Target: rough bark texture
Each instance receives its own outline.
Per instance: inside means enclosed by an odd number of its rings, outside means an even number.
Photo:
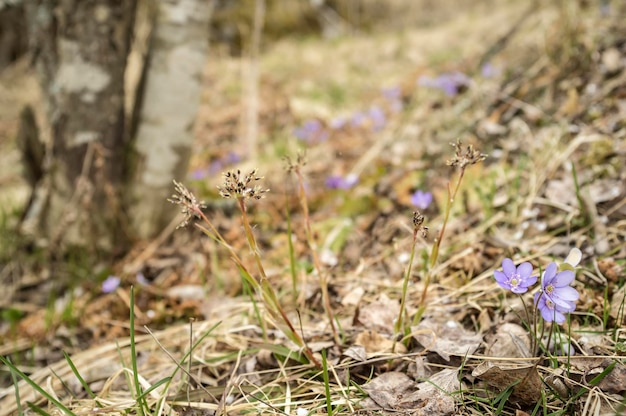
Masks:
[[[27,46],[27,41],[26,22],[24,14],[24,8],[22,2],[17,0],[9,1],[0,0],[0,70],[9,65],[26,52]]]
[[[162,0],[157,3],[159,7],[154,28],[141,109],[135,145],[137,156],[133,185],[130,195],[129,210],[133,230],[141,237],[150,237],[161,230],[166,223],[172,220],[175,210],[165,199],[172,193],[172,179],[182,179],[186,173],[193,137],[193,127],[202,89],[202,74],[208,54],[208,27],[213,3],[206,0]]]
[[[119,190],[124,182],[127,145],[124,133],[124,72],[127,58],[135,4],[134,0],[29,0],[27,6],[31,46],[35,53],[37,67],[47,101],[48,120],[51,128],[51,139],[46,157],[44,178],[39,184],[25,220],[25,229],[45,239],[54,248],[64,244],[87,246],[99,251],[109,251],[114,247],[123,247],[124,240]]]

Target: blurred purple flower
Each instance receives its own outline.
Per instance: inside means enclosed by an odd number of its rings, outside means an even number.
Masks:
[[[496,76],[500,73],[500,70],[490,62],[487,62],[481,66],[481,74],[483,78],[492,78]]]
[[[380,107],[376,106],[372,106],[368,112],[368,116],[372,123],[372,128],[375,130],[381,130],[385,126],[386,122],[386,117],[383,111]]]
[[[346,126],[347,120],[345,117],[340,116],[332,119],[329,124],[331,129],[337,130],[342,128]]]
[[[214,175],[222,171],[223,169],[223,165],[222,160],[219,159],[212,161],[207,169],[208,172],[210,176]]]
[[[117,287],[119,287],[121,280],[118,276],[109,275],[103,282],[101,288],[102,292],[105,293],[110,293],[117,289]]]
[[[425,192],[421,190],[416,190],[411,196],[411,204],[423,210],[427,209],[430,204],[432,203],[433,197],[432,193],[428,192]]]
[[[467,86],[471,83],[471,79],[466,75],[457,71],[456,72],[444,73],[434,78],[426,76],[421,76],[418,80],[418,85],[430,88],[442,90],[445,94],[452,97],[458,94],[460,87]]]
[[[139,284],[145,286],[150,285],[150,283],[142,272],[138,272],[136,275],[136,279]]]
[[[222,158],[222,162],[223,161],[225,165],[232,165],[237,163],[241,161],[242,157],[238,154],[236,152],[230,151],[228,154],[223,157]]]
[[[401,99],[401,90],[400,86],[392,86],[381,90],[383,97],[390,101],[394,100]]]
[[[358,183],[358,176],[355,174],[349,174],[344,177],[338,175],[334,175],[327,177],[326,182],[326,186],[330,189],[350,189]]]
[[[579,294],[574,288],[570,286],[575,277],[575,273],[571,270],[567,270],[557,273],[557,264],[552,261],[546,268],[542,276],[541,283],[541,292],[535,293],[534,300],[537,308],[540,312],[545,321],[550,322],[554,321],[560,324],[565,322],[565,313],[569,313],[574,311],[576,306],[575,301],[579,298]]]
[[[350,121],[351,127],[356,128],[362,127],[366,122],[367,118],[365,114],[359,111],[356,111],[352,116]]]
[[[302,125],[294,130],[294,135],[299,139],[308,143],[314,143],[326,140],[329,134],[324,127],[320,120],[315,119],[311,119],[305,121]]]
[[[509,258],[505,258],[502,263],[503,272],[495,270],[494,275],[495,279],[499,286],[514,293],[519,294],[527,292],[529,287],[536,283],[537,279],[537,276],[531,276],[533,268],[529,262],[525,262],[516,267],[513,261]]]
[[[396,113],[401,111],[403,109],[404,105],[402,101],[402,92],[400,86],[396,86],[383,89],[382,92],[383,97],[386,99],[392,112]]]
[[[205,178],[209,175],[209,170],[206,168],[199,168],[192,171],[189,176],[191,180],[201,180]]]
[[[201,180],[220,172],[226,167],[232,165],[241,161],[241,156],[236,153],[232,151],[218,159],[212,161],[207,167],[200,168],[193,170],[189,175],[190,180]]]

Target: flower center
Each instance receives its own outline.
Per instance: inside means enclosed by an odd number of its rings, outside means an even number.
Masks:
[[[549,309],[554,309],[555,305],[551,300],[547,299],[546,302],[545,302]]]
[[[545,292],[550,295],[554,290],[554,286],[551,284],[550,284],[545,287]]]
[[[521,279],[519,274],[512,274],[510,278],[509,282],[511,286],[516,287],[519,285]]]

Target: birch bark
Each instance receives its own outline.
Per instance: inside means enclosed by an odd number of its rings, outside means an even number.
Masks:
[[[202,73],[207,60],[209,19],[212,11],[212,2],[205,0],[161,0],[158,4],[150,55],[148,60],[143,101],[139,118],[135,146],[137,156],[130,193],[129,210],[132,227],[139,236],[145,238],[155,235],[174,216],[175,210],[165,199],[172,193],[172,179],[182,180],[186,173],[193,140],[193,128],[202,88]]]
[[[124,132],[124,90],[123,75],[129,48],[135,2],[130,0],[31,0],[25,2],[29,20],[30,43],[33,47],[37,70],[45,97],[50,135],[44,168],[44,178],[37,184],[23,224],[24,230],[39,237],[53,250],[60,245],[77,245],[90,247],[94,250],[110,250],[124,239],[119,191],[125,175],[126,142]]]

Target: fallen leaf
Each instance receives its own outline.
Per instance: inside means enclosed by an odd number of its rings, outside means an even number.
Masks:
[[[381,374],[362,387],[368,393],[370,401],[363,401],[364,407],[369,409],[378,408],[397,410],[402,410],[404,414],[408,414],[416,416],[444,416],[454,414],[456,407],[454,399],[450,393],[459,390],[458,371],[446,369],[436,374],[428,381],[417,383],[403,373],[397,372],[390,372]]]
[[[489,345],[485,354],[493,357],[529,357],[533,355],[530,352],[530,341],[528,331],[519,325],[512,323],[505,323],[499,327],[494,335],[487,338]]]
[[[343,354],[344,355],[353,359],[358,362],[362,362],[366,360],[367,358],[366,348],[360,345],[354,345],[345,350]]]
[[[431,319],[424,319],[417,326],[412,328],[414,337],[426,350],[435,352],[448,362],[451,355],[463,356],[474,353],[482,341],[482,335],[465,330],[459,323],[449,320],[443,323],[437,322]]]
[[[374,331],[368,330],[360,333],[356,336],[354,343],[355,345],[364,347],[365,350],[368,356],[377,353],[392,353],[390,352],[402,353],[406,353],[406,347],[401,342],[396,342],[381,335]]]
[[[624,364],[617,362],[614,368],[598,383],[597,387],[604,392],[608,394],[620,394],[626,391],[626,367]]]
[[[394,322],[397,318],[399,313],[399,303],[394,300],[390,300],[385,294],[381,294],[377,300],[369,304],[364,305],[359,308],[357,319],[357,322],[366,328],[379,332],[389,334],[393,333]]]
[[[471,375],[483,381],[488,385],[501,391],[517,382],[513,388],[511,397],[523,403],[527,404],[536,403],[537,398],[540,397],[542,384],[539,374],[535,365],[524,363],[507,363],[491,361],[486,361],[475,368]]]
[[[626,314],[625,310],[626,300],[626,284],[619,289],[615,291],[612,297],[610,305],[610,316],[617,321],[617,324],[620,325],[624,323]]]

